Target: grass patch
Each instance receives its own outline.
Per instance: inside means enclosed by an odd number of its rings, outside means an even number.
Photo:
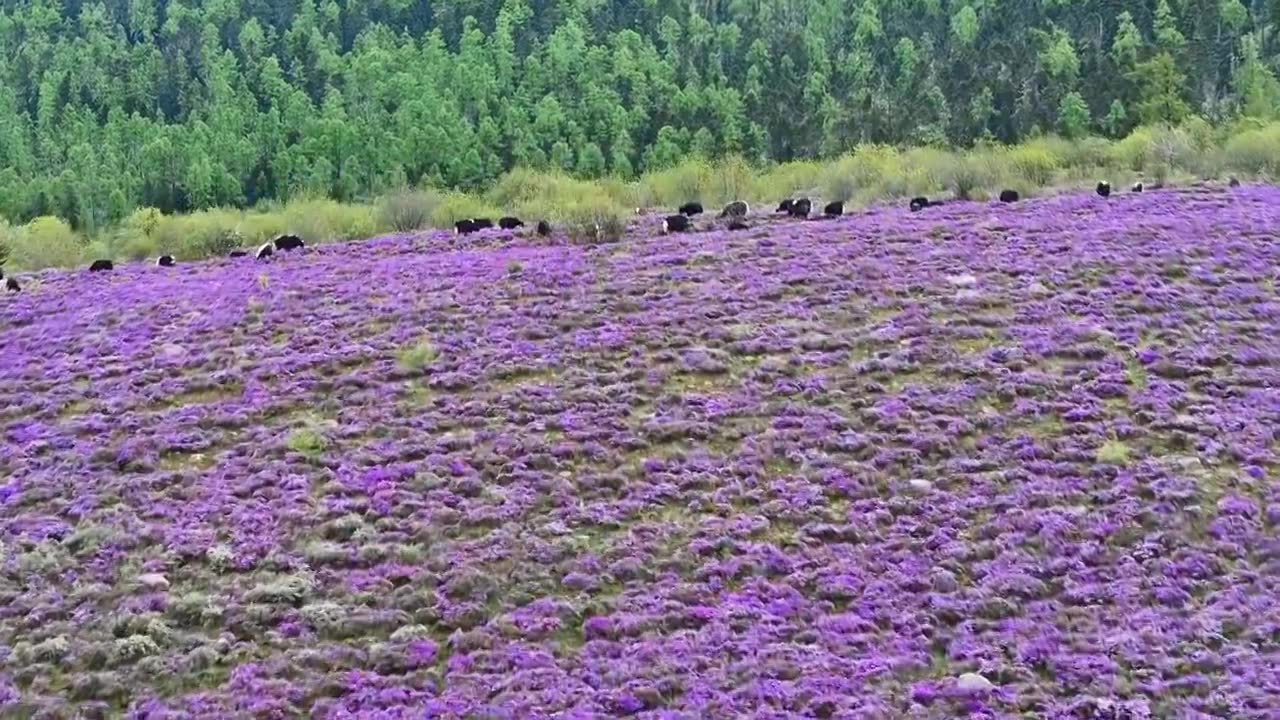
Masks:
[[[1149,376],[1145,366],[1140,363],[1137,359],[1131,358],[1125,362],[1125,371],[1126,381],[1128,385],[1140,391],[1144,390],[1148,387],[1149,381]]]
[[[304,427],[292,431],[286,439],[286,449],[312,459],[319,457],[330,445],[329,438],[316,427]]]
[[[242,392],[243,388],[239,385],[228,385],[194,389],[173,395],[165,401],[164,405],[171,407],[179,407],[196,404],[210,404],[234,397]]]
[[[1111,439],[1107,441],[1097,450],[1096,457],[1098,463],[1112,465],[1125,465],[1129,463],[1131,455],[1131,451],[1128,445],[1116,439]]]
[[[438,351],[428,340],[423,340],[410,347],[404,349],[397,353],[397,365],[406,372],[419,373],[438,358]]]

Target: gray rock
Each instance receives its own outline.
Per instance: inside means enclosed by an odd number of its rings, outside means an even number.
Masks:
[[[958,582],[954,574],[948,570],[939,568],[933,571],[930,577],[931,586],[936,592],[947,593],[955,592],[958,588]]]
[[[921,479],[911,479],[907,484],[910,491],[916,494],[927,494],[933,490],[933,483],[927,480]]]
[[[957,687],[961,692],[973,693],[988,692],[994,689],[994,685],[982,675],[975,673],[964,673],[957,678]]]
[[[170,583],[164,575],[159,573],[147,573],[139,576],[138,581],[140,585],[149,590],[155,591],[166,590],[170,587]]]

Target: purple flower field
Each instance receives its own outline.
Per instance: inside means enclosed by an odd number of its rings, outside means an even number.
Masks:
[[[1280,718],[1280,189],[1209,187],[1117,196],[1071,195],[1014,203],[957,203],[913,213],[895,205],[818,223],[756,219],[756,229],[659,237],[637,229],[621,244],[584,248],[495,233],[393,237],[250,260],[43,275],[0,303],[0,716],[174,718]]]

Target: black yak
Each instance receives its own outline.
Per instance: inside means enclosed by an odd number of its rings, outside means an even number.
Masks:
[[[110,271],[114,269],[114,266],[111,260],[100,259],[93,262],[89,268],[90,272]]]
[[[663,221],[662,226],[662,233],[667,234],[675,232],[685,232],[689,230],[692,225],[688,216],[683,214],[667,216]]]
[[[910,211],[915,212],[927,207],[931,204],[930,200],[924,196],[917,196],[919,197],[912,198],[909,203],[909,207]]]
[[[782,212],[790,214],[794,201],[793,199],[785,199],[779,203],[776,212]]]
[[[537,234],[541,236],[548,236],[551,234],[552,230],[550,223],[545,220],[542,220],[537,223],[536,230]]]
[[[245,257],[249,254],[243,250],[234,250],[229,253],[228,258],[238,258]]]
[[[475,232],[479,229],[473,220],[469,219],[464,219],[456,222],[455,225],[455,233],[462,235],[469,234]]]
[[[703,213],[704,209],[700,202],[689,202],[680,206],[678,209],[679,214],[691,217]]]
[[[256,251],[256,259],[261,260],[267,259],[273,256],[274,250],[273,242],[266,242]]]
[[[305,244],[301,238],[295,235],[282,235],[274,239],[274,249],[280,251],[288,251],[305,248]]]
[[[1144,188],[1144,184],[1140,181],[1135,183],[1132,187],[1132,192],[1139,193],[1143,192]]]
[[[170,267],[174,266],[175,262],[174,258],[170,255],[163,255],[157,258],[156,265],[159,267]]]
[[[719,216],[720,218],[731,217],[745,217],[749,212],[749,205],[744,201],[735,201],[726,205]]]
[[[511,216],[506,216],[499,219],[498,224],[499,228],[506,230],[512,230],[518,227],[523,227],[524,223],[519,218]]]
[[[1229,187],[1235,188],[1240,186],[1240,181],[1234,176],[1230,176],[1228,183]]]
[[[827,204],[823,210],[823,214],[828,217],[835,217],[843,215],[844,203],[840,201],[836,201]]]
[[[1020,198],[1019,194],[1016,190],[1007,189],[1000,192],[999,200],[1004,203],[1010,203],[1017,202]]]
[[[788,214],[793,217],[804,218],[808,217],[812,208],[811,201],[805,197],[792,202]]]
[[[1096,186],[1096,192],[1100,197],[1107,198],[1111,193],[1111,186],[1109,182],[1105,181],[1099,181]]]
[[[10,292],[19,292],[21,288],[17,280],[12,277],[6,278],[6,290]]]
[[[473,218],[472,222],[477,230],[492,228],[494,225],[491,219],[487,218]]]

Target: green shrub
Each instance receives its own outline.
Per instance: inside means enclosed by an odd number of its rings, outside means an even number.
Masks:
[[[847,202],[852,199],[858,188],[852,169],[854,159],[852,155],[847,155],[828,165],[821,174],[819,182],[823,199]]]
[[[195,260],[226,255],[230,251],[244,246],[246,242],[239,230],[243,216],[239,211],[224,209],[212,209],[183,216],[164,216],[158,224],[151,237],[155,240],[155,248],[171,252],[184,259]]]
[[[707,162],[698,158],[685,160],[674,167],[646,174],[640,181],[646,204],[674,208],[686,202],[702,200],[711,175],[711,169]]]
[[[1013,147],[1008,152],[1006,159],[1015,174],[1027,183],[1037,187],[1048,187],[1053,181],[1057,170],[1060,165],[1060,158],[1055,152],[1051,143],[1043,141],[1035,142]]]
[[[1280,124],[1271,124],[1260,128],[1246,130],[1233,136],[1226,142],[1222,152],[1223,160],[1228,168],[1243,174],[1275,176],[1280,170]]]
[[[818,187],[825,165],[815,161],[794,161],[771,167],[757,181],[758,186],[765,189],[768,195],[761,198],[775,203],[786,197],[809,193]]]
[[[0,267],[3,267],[10,258],[16,235],[20,231],[11,225],[4,218],[0,218]]]
[[[159,249],[158,240],[154,237],[141,234],[134,234],[122,228],[115,236],[111,245],[116,248],[115,255],[123,256],[127,259],[136,261],[162,254]]]
[[[1111,148],[1111,161],[1114,165],[1134,171],[1140,171],[1144,169],[1152,156],[1153,134],[1152,129],[1148,127],[1138,127],[1126,137],[1114,143]]]
[[[1111,142],[1103,138],[1091,137],[1086,137],[1068,143],[1063,147],[1059,156],[1063,165],[1071,169],[1083,169],[1089,174],[1093,174],[1096,169],[1107,166],[1110,161]]]
[[[482,200],[468,194],[453,192],[442,196],[431,217],[431,225],[440,228],[451,228],[459,220],[477,217],[488,217],[493,218],[498,215],[491,206]]]
[[[398,232],[411,232],[427,227],[440,200],[439,194],[433,191],[403,188],[387,195],[380,199],[379,204],[380,221],[382,225]]]
[[[389,232],[391,228],[378,222],[376,208],[367,205],[345,204],[326,198],[303,197],[290,201],[286,206],[284,214],[285,225],[309,243],[317,244],[327,242],[370,238],[382,232]]]
[[[81,255],[82,259],[94,260],[101,259],[111,259],[115,256],[109,243],[104,239],[91,241],[84,246]]]
[[[946,184],[959,199],[980,199],[986,196],[988,191],[1000,184],[1002,174],[990,150],[975,150],[959,158],[951,170],[951,175]]]
[[[563,216],[569,238],[574,242],[589,244],[621,241],[627,228],[627,218],[624,212],[606,199],[602,201],[589,199],[570,207]]]
[[[245,213],[240,220],[238,230],[246,247],[256,247],[281,235],[289,233],[291,229],[282,207],[272,209],[260,209],[254,212]],[[309,237],[303,236],[304,241],[311,241]]]
[[[955,153],[934,147],[917,147],[902,153],[901,164],[905,168],[904,175],[908,183],[908,194],[915,194],[936,192],[951,187],[956,168],[963,161]]]
[[[499,178],[487,195],[487,200],[497,206],[504,207],[512,207],[535,200],[541,200],[558,194],[560,184],[573,182],[568,176],[561,173],[542,172],[526,168],[515,168]]]
[[[149,237],[154,234],[164,216],[157,208],[143,207],[133,211],[122,223],[123,228],[133,233]]]
[[[729,156],[716,162],[709,167],[703,179],[703,184],[699,189],[699,196],[702,201],[721,206],[733,201],[758,199],[755,184],[756,173],[747,161],[739,156]]]
[[[1176,127],[1163,127],[1153,130],[1150,150],[1152,163],[1157,166],[1163,166],[1164,172],[1169,173],[1178,169],[1189,169],[1194,166],[1199,153],[1195,146],[1192,138],[1188,132],[1182,128]]]
[[[29,223],[11,234],[7,243],[12,264],[16,267],[27,270],[36,270],[53,267],[72,267],[80,263],[85,249],[84,243],[64,220],[50,216],[43,216],[34,219]]]

